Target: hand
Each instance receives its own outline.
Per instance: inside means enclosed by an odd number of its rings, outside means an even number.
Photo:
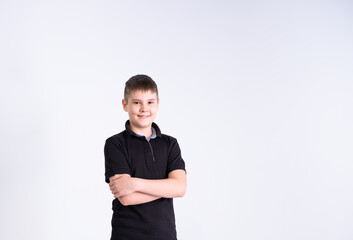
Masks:
[[[126,174],[117,174],[110,178],[110,184],[109,182],[110,189],[115,198],[118,198],[123,196],[128,195],[134,192],[135,192],[135,187],[133,179],[130,175]]]

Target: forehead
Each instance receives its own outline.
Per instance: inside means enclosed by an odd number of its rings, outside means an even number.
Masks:
[[[141,100],[150,99],[157,99],[157,93],[150,90],[135,90],[131,92],[128,98],[131,99],[137,99]]]

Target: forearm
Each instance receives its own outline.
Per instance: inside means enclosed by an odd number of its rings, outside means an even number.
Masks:
[[[169,175],[167,179],[150,180],[146,179],[138,178],[132,178],[135,188],[135,192],[141,192],[146,194],[160,197],[167,198],[183,197],[185,193],[186,189],[186,178],[184,170],[175,170]]]
[[[137,202],[142,203],[145,201],[151,201],[156,199],[152,197],[158,197],[169,198],[180,197],[184,196],[186,189],[186,174],[184,170],[175,170],[170,172],[167,179],[150,180],[146,179],[138,178],[134,178],[127,174],[118,174],[110,177],[110,184],[109,182],[110,189],[115,197],[120,199],[126,195],[127,199],[131,198],[134,199],[130,202]],[[135,193],[141,193],[146,194],[150,196],[131,195]]]
[[[147,194],[139,192],[135,192],[128,195],[123,196],[118,198],[122,205],[126,206],[131,205],[136,205],[145,203],[153,201],[159,199],[160,197]]]

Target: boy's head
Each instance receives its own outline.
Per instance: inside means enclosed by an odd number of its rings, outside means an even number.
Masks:
[[[151,91],[151,92],[156,94],[158,100],[158,90],[157,85],[152,79],[152,78],[146,75],[139,74],[130,78],[125,84],[124,97],[125,101],[128,102],[129,97],[132,92],[136,90],[140,90],[144,92]]]
[[[158,112],[159,102],[158,91],[156,83],[148,76],[144,75],[136,75],[128,80],[125,85],[124,98],[122,101],[122,104],[125,111],[128,112],[130,122],[130,126],[132,130],[136,133],[143,135],[147,132],[151,132],[151,126],[156,116],[157,110]]]

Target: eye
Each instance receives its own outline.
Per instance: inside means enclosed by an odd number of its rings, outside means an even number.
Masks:
[[[154,101],[149,101],[148,104],[154,104]]]
[[[134,102],[132,103],[134,104],[140,104],[140,103],[136,101]]]

